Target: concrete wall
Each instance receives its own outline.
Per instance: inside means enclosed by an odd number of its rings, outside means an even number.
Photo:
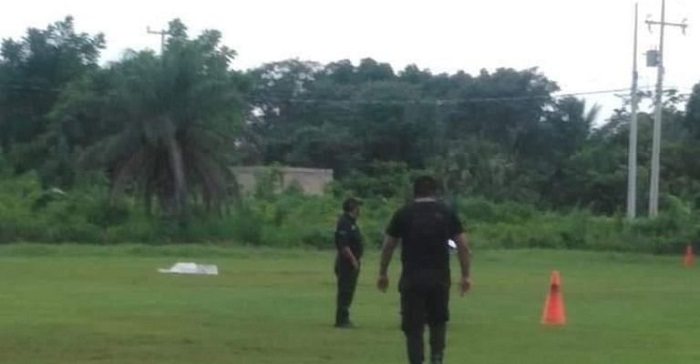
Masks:
[[[332,170],[324,169],[301,168],[291,167],[274,167],[254,166],[252,167],[232,167],[233,174],[234,173],[243,193],[248,193],[254,190],[257,176],[268,174],[274,171],[277,172],[280,179],[279,184],[282,190],[287,188],[295,182],[300,186],[305,194],[316,195],[323,195],[325,191],[326,186],[333,181],[333,174]]]

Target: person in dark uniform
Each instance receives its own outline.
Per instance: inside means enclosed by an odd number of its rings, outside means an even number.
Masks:
[[[448,303],[451,279],[448,242],[451,238],[456,244],[461,273],[459,285],[462,296],[471,288],[470,271],[470,254],[464,229],[456,213],[436,198],[438,187],[436,180],[429,176],[421,176],[414,183],[414,200],[398,210],[393,216],[387,229],[381,255],[380,270],[376,286],[385,293],[389,285],[387,270],[396,246],[402,243],[402,272],[399,284],[399,290],[401,298],[401,327],[406,339],[406,345],[410,364],[422,364],[424,360],[423,334],[426,324],[429,326],[431,364],[442,364],[446,337],[446,325],[449,319]]]
[[[357,225],[357,219],[360,213],[360,207],[361,203],[358,199],[350,198],[345,200],[342,206],[343,210],[343,214],[338,218],[335,234],[335,242],[337,250],[337,254],[335,264],[335,272],[337,279],[337,292],[335,326],[339,328],[350,328],[355,327],[350,320],[350,314],[349,310],[353,299],[360,270],[363,247],[362,235]]]

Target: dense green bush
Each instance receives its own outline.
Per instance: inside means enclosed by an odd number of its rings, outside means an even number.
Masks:
[[[359,197],[368,198],[406,198],[410,193],[409,187],[412,180],[422,172],[409,169],[407,164],[399,162],[372,162],[366,169],[355,171],[341,181],[335,184],[333,190],[335,196],[340,196],[348,194]]]
[[[214,242],[221,244],[332,249],[334,224],[339,213],[341,201],[348,193],[325,197],[301,195],[295,188],[272,195],[259,189],[244,198],[221,217],[195,213],[187,220],[147,216],[136,202],[128,199],[106,201],[107,190],[101,187],[83,188],[67,192],[56,190],[43,191],[35,174],[12,178],[0,178],[0,243],[33,242],[102,244],[139,243],[157,244]],[[452,205],[459,213],[468,229],[474,250],[536,248],[648,252],[658,254],[673,254],[681,252],[686,244],[700,240],[700,214],[692,210],[690,204],[666,195],[667,209],[655,220],[640,219],[630,224],[621,217],[596,216],[587,210],[575,210],[564,213],[541,211],[529,205],[514,203],[493,203],[481,198],[455,198]],[[379,249],[384,229],[393,211],[403,203],[405,196],[396,196],[392,198],[376,197],[365,198],[360,223],[369,249]]]

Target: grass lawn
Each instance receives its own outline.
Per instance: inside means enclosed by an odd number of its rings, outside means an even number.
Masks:
[[[392,293],[382,295],[374,287],[378,254],[373,251],[365,260],[352,317],[361,327],[348,331],[333,329],[334,282],[331,252],[203,247],[151,247],[131,246],[111,247],[11,245],[0,247],[0,363],[16,364],[27,363],[185,363],[189,364],[252,363],[340,363],[382,364],[405,363],[403,339],[398,328],[397,255],[392,264]],[[466,299],[453,295],[446,363],[665,363],[700,363],[700,270],[682,268],[679,257],[658,257],[604,253],[537,251],[490,251],[477,254],[473,270],[474,289]],[[539,322],[552,268],[560,270],[569,323],[563,328],[542,327]],[[220,276],[175,276],[156,273],[156,269],[180,260],[219,264]]]

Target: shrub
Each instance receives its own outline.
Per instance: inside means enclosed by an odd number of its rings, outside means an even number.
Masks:
[[[226,214],[219,217],[197,212],[185,220],[147,216],[136,201],[129,198],[108,202],[106,188],[97,182],[65,193],[42,190],[35,175],[29,174],[24,176],[0,178],[0,243],[23,242],[77,243],[96,244],[141,243],[151,244],[212,242],[281,247],[310,247],[318,249],[334,249],[333,232],[342,201],[349,191],[325,197],[303,195],[293,188],[278,194],[262,191],[244,197]],[[621,216],[608,217],[595,215],[585,209],[562,212],[541,211],[530,205],[510,202],[496,203],[477,197],[455,197],[451,204],[460,215],[468,230],[471,243],[476,251],[486,249],[518,249],[539,248],[646,252],[657,254],[679,254],[687,243],[700,241],[700,214],[692,209],[692,205],[666,195],[665,209],[656,220],[640,219],[630,224]],[[365,198],[359,223],[368,249],[378,249],[382,241],[384,229],[396,208],[403,203],[405,196],[395,192],[394,197],[374,196]],[[377,177],[373,182],[380,186],[388,185],[387,181]]]

